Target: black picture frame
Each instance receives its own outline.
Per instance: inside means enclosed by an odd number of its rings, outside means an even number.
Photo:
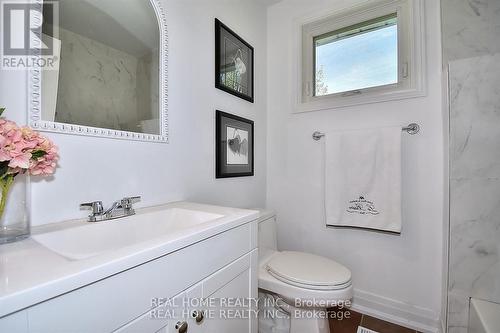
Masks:
[[[254,48],[229,28],[216,18],[215,21],[215,87],[228,93],[248,101],[254,104]],[[228,51],[230,46],[238,48],[235,52]],[[241,75],[237,68],[244,68],[245,72]],[[233,64],[229,60],[233,59]]]
[[[216,133],[215,137],[216,157],[216,178],[244,177],[249,176],[254,176],[254,121],[221,111],[216,110]],[[229,142],[234,139],[233,143]]]

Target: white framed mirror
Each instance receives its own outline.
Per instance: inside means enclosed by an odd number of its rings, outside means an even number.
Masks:
[[[43,24],[38,32],[45,45],[50,45],[50,55],[39,54],[40,59],[50,56],[59,61],[57,66],[32,68],[29,73],[29,125],[38,130],[71,134],[157,142],[168,142],[168,39],[165,15],[159,0],[67,0],[45,1],[37,0],[43,7]]]

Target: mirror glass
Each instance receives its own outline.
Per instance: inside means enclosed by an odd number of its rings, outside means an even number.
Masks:
[[[42,103],[41,116],[43,121],[62,123],[123,131],[161,135],[160,75],[160,30],[155,9],[149,0],[58,0],[59,16],[44,12],[44,23],[42,27],[42,40],[50,40],[60,61],[58,70],[44,70],[42,74]]]

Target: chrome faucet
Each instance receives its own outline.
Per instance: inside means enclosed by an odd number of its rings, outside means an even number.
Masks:
[[[88,222],[98,222],[103,221],[134,215],[135,211],[133,208],[133,204],[141,200],[141,196],[136,196],[134,197],[126,197],[120,200],[114,202],[109,209],[105,210],[103,206],[102,201],[98,201],[86,203],[83,203],[79,206],[85,208],[89,208],[93,211],[88,217]]]

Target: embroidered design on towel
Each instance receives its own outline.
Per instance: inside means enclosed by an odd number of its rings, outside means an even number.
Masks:
[[[359,199],[349,201],[349,207],[345,210],[349,213],[354,214],[366,215],[368,214],[375,215],[380,215],[379,211],[375,208],[375,204],[371,201],[366,200],[363,196],[360,196]]]

